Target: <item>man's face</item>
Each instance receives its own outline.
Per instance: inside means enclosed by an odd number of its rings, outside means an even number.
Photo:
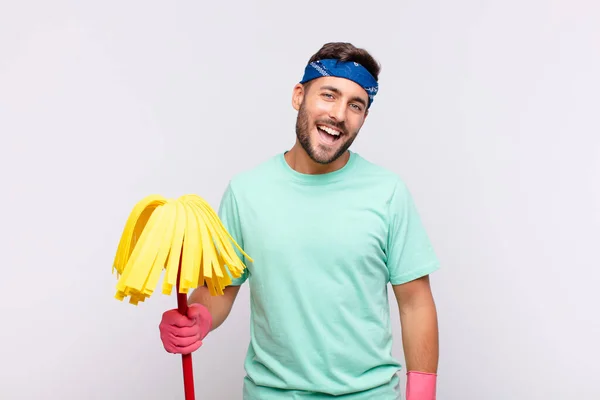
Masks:
[[[298,140],[311,159],[320,164],[327,164],[336,160],[350,147],[360,130],[367,115],[368,96],[365,90],[357,84],[347,79],[334,77],[322,77],[309,82],[309,87],[304,90],[301,85],[297,85],[294,92],[294,104],[298,111],[296,126],[296,132]]]

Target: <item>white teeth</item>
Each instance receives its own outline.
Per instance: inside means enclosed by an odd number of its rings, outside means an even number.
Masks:
[[[336,130],[330,128],[326,126],[320,126],[318,127],[331,135],[335,136],[339,136],[340,134],[340,132]]]

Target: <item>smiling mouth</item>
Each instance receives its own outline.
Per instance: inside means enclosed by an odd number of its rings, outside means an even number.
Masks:
[[[322,141],[330,145],[336,143],[343,134],[342,132],[336,129],[323,125],[317,125],[317,130]]]

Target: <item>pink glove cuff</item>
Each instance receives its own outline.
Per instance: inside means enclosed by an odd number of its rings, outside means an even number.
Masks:
[[[406,396],[406,400],[436,400],[436,388],[437,374],[417,371],[408,371],[407,375]]]

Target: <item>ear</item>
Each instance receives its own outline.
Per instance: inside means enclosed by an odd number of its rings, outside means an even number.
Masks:
[[[292,104],[293,108],[297,111],[299,110],[303,100],[305,92],[304,91],[304,86],[299,83],[294,86],[293,90],[292,99]]]

